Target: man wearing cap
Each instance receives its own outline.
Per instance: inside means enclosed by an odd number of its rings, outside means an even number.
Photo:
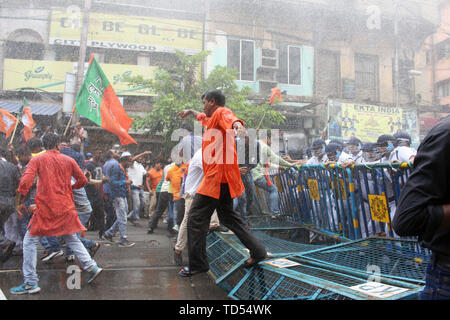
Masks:
[[[351,157],[348,153],[344,151],[344,144],[341,140],[337,139],[334,139],[329,142],[330,145],[332,143],[338,145],[338,151],[339,155],[336,162],[338,163],[342,163],[350,161]]]
[[[411,136],[404,132],[399,132],[393,135],[396,140],[397,147],[391,152],[389,160],[395,162],[413,162],[417,151],[413,148],[411,148]]]
[[[379,136],[377,140],[377,151],[379,155],[380,159],[380,162],[388,162],[390,157],[391,152],[394,150],[395,146],[394,144],[396,139],[391,135],[387,135],[386,134]]]
[[[326,144],[324,140],[320,139],[318,139],[313,142],[312,147],[312,157],[308,160],[306,164],[311,165],[315,165],[327,162],[328,158],[325,153],[325,148]]]
[[[103,234],[103,238],[113,243],[113,237],[118,228],[120,237],[119,247],[132,247],[135,243],[128,241],[126,233],[127,229],[127,222],[128,204],[127,199],[132,182],[129,178],[126,169],[132,164],[132,155],[128,152],[123,152],[120,157],[119,164],[113,164],[110,170],[110,194],[117,218],[113,225]]]
[[[349,153],[350,151],[350,156],[351,160],[355,162],[356,164],[360,164],[364,162],[363,156],[362,145],[361,141],[358,138],[354,137],[347,142],[347,146]]]
[[[377,149],[377,145],[374,143],[366,143],[362,145],[361,150],[363,153],[363,158],[362,163],[367,164],[371,164],[377,162],[378,158]]]
[[[340,163],[340,156],[341,154],[340,147],[338,144],[331,142],[329,144],[325,146],[325,153],[328,159],[327,163]]]

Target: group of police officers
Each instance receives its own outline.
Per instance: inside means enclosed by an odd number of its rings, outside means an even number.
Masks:
[[[393,135],[384,134],[379,136],[376,143],[364,143],[359,139],[355,137],[350,138],[346,144],[339,140],[331,140],[328,144],[322,139],[313,140],[312,146],[306,149],[305,156],[305,164],[320,164],[337,163],[346,166],[353,164],[368,164],[388,162],[413,162],[417,151],[415,148],[411,147],[411,136],[404,132],[398,132]]]

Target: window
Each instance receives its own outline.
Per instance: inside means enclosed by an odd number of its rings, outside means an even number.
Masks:
[[[31,42],[11,41],[7,40],[6,43],[6,49],[5,58],[15,59],[34,60],[42,60],[44,56],[44,45],[40,43]]]
[[[105,63],[112,64],[138,65],[137,64],[137,52],[133,51],[121,50],[110,50],[105,53]]]
[[[238,73],[237,76],[237,80],[254,81],[254,42],[250,40],[235,40],[229,39],[227,42],[227,66],[228,70],[236,69]]]
[[[355,94],[357,99],[369,99],[373,101],[378,101],[378,56],[373,55],[369,55],[355,54]]]
[[[79,47],[71,46],[54,46],[55,54],[55,60],[58,61],[65,61],[78,62],[79,56]]]
[[[450,58],[450,39],[448,39],[436,44],[437,60],[438,58],[438,60]]]
[[[297,46],[285,45],[279,45],[279,70],[277,74],[277,81],[280,83],[297,85],[301,85],[301,47]]]
[[[437,85],[437,89],[439,97],[439,98],[448,97],[450,96],[450,80],[444,80],[446,81],[439,82]]]

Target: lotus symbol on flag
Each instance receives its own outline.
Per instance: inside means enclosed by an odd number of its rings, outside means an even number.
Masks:
[[[3,120],[6,125],[6,129],[7,131],[12,127],[10,126],[14,125],[14,121],[13,121],[9,118],[4,115],[3,118]]]

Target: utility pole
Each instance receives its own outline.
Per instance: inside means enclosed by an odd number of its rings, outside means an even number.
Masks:
[[[436,88],[436,55],[434,41],[434,34],[432,34],[431,37],[431,50],[430,55],[431,53],[431,57],[432,71],[431,69],[432,75],[432,85],[431,83],[432,89],[432,106],[435,107],[438,105],[437,91]]]
[[[209,28],[210,12],[210,1],[208,0],[204,0],[204,14],[203,33],[203,37],[202,50],[205,51],[207,50],[207,36]],[[207,67],[207,60],[206,58],[202,65],[203,71],[203,76],[206,77]]]
[[[394,0],[394,11],[395,9],[394,18],[394,44],[395,48],[394,65],[394,70],[395,84],[394,91],[395,107],[398,108],[399,104],[399,49],[399,44],[398,29],[399,7],[399,0]]]
[[[84,76],[84,69],[87,46],[87,42],[89,25],[89,13],[91,8],[92,0],[85,0],[83,11],[82,26],[80,44],[79,52],[78,69],[77,76],[76,95],[80,89],[83,82]],[[79,115],[75,113],[72,116],[72,123],[75,123],[79,121]]]

